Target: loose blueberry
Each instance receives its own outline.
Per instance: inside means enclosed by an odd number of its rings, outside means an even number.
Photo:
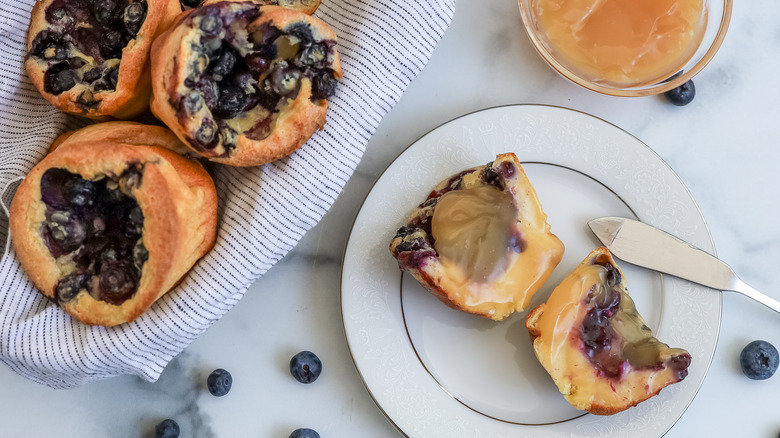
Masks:
[[[305,384],[313,383],[320,376],[322,369],[322,362],[315,354],[310,351],[302,351],[293,356],[290,362],[290,371],[293,377],[298,381]]]
[[[320,435],[315,431],[311,429],[307,428],[300,428],[295,430],[290,434],[289,438],[320,438]]]
[[[232,384],[232,375],[227,371],[221,368],[213,371],[207,378],[207,388],[212,395],[219,397],[226,395],[230,391]]]
[[[155,438],[178,438],[180,433],[180,428],[176,421],[169,419],[164,420],[155,427]]]
[[[693,82],[694,81],[690,80],[685,83],[676,88],[675,88],[664,93],[667,100],[677,106],[683,106],[688,104],[694,99],[695,95],[695,87]]]
[[[755,380],[764,380],[769,378],[774,374],[778,367],[780,360],[777,349],[767,341],[757,340],[748,344],[742,351],[740,355],[740,363],[743,373],[749,378]]]

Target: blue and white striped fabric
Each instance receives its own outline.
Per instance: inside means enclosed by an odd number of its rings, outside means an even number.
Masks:
[[[350,178],[381,118],[397,103],[408,84],[422,69],[452,18],[456,0],[324,0],[315,15],[331,25],[337,33],[344,77],[329,109],[327,126],[292,156],[259,168],[232,168],[218,165],[213,167],[220,203],[220,219],[216,247],[195,266],[178,288],[162,298],[135,322],[112,328],[86,326],[78,323],[38,293],[24,273],[8,240],[8,208],[18,181],[44,156],[50,143],[62,132],[82,126],[85,121],[64,115],[43,100],[22,69],[31,0],[0,0],[0,186],[0,238],[4,244],[0,268],[0,360],[22,376],[55,388],[75,387],[90,381],[123,374],[133,374],[154,382],[167,363],[237,303],[249,285],[277,262],[322,218]]]

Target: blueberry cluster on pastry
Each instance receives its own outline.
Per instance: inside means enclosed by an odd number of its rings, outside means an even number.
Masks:
[[[34,5],[28,35],[25,65],[28,75],[44,97],[58,108],[66,112],[99,119],[134,117],[149,106],[150,80],[148,68],[149,52],[154,37],[173,17],[176,11],[170,8],[169,0],[41,0]]]
[[[390,244],[390,252],[397,260],[400,269],[410,273],[429,291],[452,308],[496,320],[502,320],[514,312],[521,311],[527,307],[533,294],[542,286],[561,259],[564,247],[560,240],[552,233],[535,191],[516,156],[510,153],[500,155],[486,165],[465,170],[439,183],[430,193],[425,201],[410,214],[407,224],[400,228]]]
[[[627,291],[627,282],[622,272],[606,248],[597,248],[552,292],[547,302],[533,309],[527,317],[526,326],[532,338],[535,355],[554,380],[559,390],[575,408],[599,415],[609,415],[622,411],[656,395],[664,387],[682,380],[687,376],[692,357],[686,350],[670,347],[656,339],[639,314]]]
[[[341,65],[335,48],[336,35],[325,23],[302,12],[276,6],[262,6],[250,1],[222,1],[207,4],[183,13],[172,27],[155,41],[152,53],[153,92],[151,109],[187,146],[208,159],[230,165],[251,166],[263,164],[287,155],[299,147],[324,125],[328,99],[336,90],[336,79],[341,76]]]
[[[108,122],[65,135],[53,151],[34,167],[19,187],[11,205],[10,226],[17,255],[27,274],[40,291],[74,317],[87,324],[110,326],[134,320],[181,279],[197,260],[213,246],[216,232],[216,194],[213,181],[200,164],[185,158],[170,150],[178,141],[170,131],[161,127],[140,125],[129,122]]]

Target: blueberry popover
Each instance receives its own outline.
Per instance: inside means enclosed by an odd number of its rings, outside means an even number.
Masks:
[[[639,314],[627,290],[627,280],[607,249],[602,247],[595,250],[556,287],[547,302],[533,309],[527,317],[526,326],[532,338],[535,355],[554,380],[559,390],[575,408],[599,415],[609,415],[625,410],[655,395],[668,385],[681,381],[687,376],[692,356],[683,349],[669,347],[656,339]]]
[[[53,151],[34,167],[20,185],[11,204],[10,227],[17,256],[30,279],[43,294],[75,318],[87,324],[110,326],[132,321],[180,281],[198,259],[211,249],[215,241],[217,200],[213,181],[201,165],[169,150],[179,140],[163,127],[138,125],[130,122],[109,122],[92,126],[65,136]]]
[[[173,26],[155,41],[152,52],[153,95],[150,108],[183,142],[196,152],[210,160],[236,166],[252,166],[264,164],[292,153],[324,126],[328,99],[336,91],[336,80],[342,75],[335,34],[325,23],[302,12],[278,6],[262,6],[250,1],[220,1],[204,5],[181,14]]]
[[[66,112],[97,119],[129,119],[148,108],[150,95],[149,52],[153,39],[166,26],[170,24],[178,11],[169,0],[41,0],[34,5],[27,37],[27,52],[25,66],[29,77],[44,97],[56,107]]]
[[[540,202],[517,157],[511,153],[498,155],[491,163],[462,171],[440,182],[420,205],[412,211],[406,224],[400,228],[390,244],[390,252],[397,260],[400,269],[410,273],[428,290],[450,307],[495,320],[500,320],[527,307],[533,294],[543,285],[562,258],[564,245],[551,231]]]

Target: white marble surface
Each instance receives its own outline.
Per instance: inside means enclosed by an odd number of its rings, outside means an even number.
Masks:
[[[780,11],[772,0],[736,1],[730,31],[718,56],[696,79],[697,96],[693,103],[680,109],[657,97],[627,99],[601,96],[572,85],[554,73],[533,50],[520,25],[519,13],[513,0],[459,0],[453,22],[421,75],[415,79],[398,105],[390,112],[369,144],[361,165],[332,209],[286,258],[255,283],[237,306],[170,364],[157,383],[148,383],[127,375],[67,391],[52,390],[24,380],[5,367],[0,368],[0,437],[152,437],[155,424],[168,416],[180,423],[183,437],[286,437],[297,427],[313,427],[324,437],[399,437],[366,392],[350,359],[341,321],[339,291],[341,259],[351,224],[366,193],[382,171],[399,152],[429,130],[461,114],[488,107],[517,103],[544,103],[581,110],[616,124],[645,142],[666,160],[694,195],[709,226],[719,256],[731,264],[749,285],[780,299],[780,226],[780,174],[776,170],[780,157],[777,131],[780,120],[780,86],[776,85],[780,64]],[[780,429],[775,403],[780,386],[780,374],[766,381],[750,381],[739,370],[738,353],[750,340],[765,339],[780,347],[780,316],[741,296],[725,293],[718,348],[700,392],[668,437],[711,436],[775,437]],[[314,350],[324,361],[324,372],[318,381],[309,386],[296,383],[286,370],[290,356],[302,349]],[[214,398],[204,389],[206,375],[217,366],[228,369],[234,376],[234,388],[225,398]]]

